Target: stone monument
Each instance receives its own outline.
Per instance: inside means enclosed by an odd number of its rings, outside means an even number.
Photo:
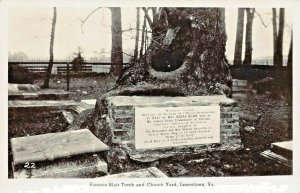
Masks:
[[[222,150],[233,151],[242,147],[239,131],[238,103],[224,96],[230,92],[227,84],[231,79],[230,72],[226,63],[225,53],[226,37],[224,18],[224,9],[220,8],[161,8],[151,24],[152,34],[152,40],[143,57],[131,63],[123,69],[114,89],[98,98],[92,117],[94,134],[110,147],[107,156],[108,166],[111,173],[116,173],[129,170],[147,167],[159,159],[178,155],[182,156],[210,151],[218,151]]]

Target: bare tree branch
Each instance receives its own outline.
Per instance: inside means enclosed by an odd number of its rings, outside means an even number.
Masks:
[[[124,32],[136,30],[142,31],[144,30],[140,29],[130,27],[130,28],[122,30],[121,32]],[[147,29],[147,33],[152,33],[152,31],[148,31]]]
[[[147,9],[144,7],[142,7],[143,10],[146,18],[149,24],[149,26],[151,26],[153,22],[152,21],[148,14],[148,9]]]
[[[103,54],[107,54],[116,53],[118,52],[108,52],[102,51],[98,53]],[[123,51],[121,51],[123,55],[124,54],[127,55],[131,57],[135,57],[134,56],[130,54]]]
[[[264,22],[261,16],[258,12],[254,10],[256,14],[257,15],[258,15],[264,27],[267,28],[267,26]]]
[[[151,7],[153,17],[153,21],[156,21],[158,18],[158,11],[157,7]]]
[[[99,7],[94,10],[83,20],[80,19],[81,23],[81,30],[83,34],[83,26],[86,21],[87,21],[90,16],[98,10],[102,8],[103,7]]]
[[[134,56],[127,53],[123,51],[122,53],[129,56],[133,58]]]

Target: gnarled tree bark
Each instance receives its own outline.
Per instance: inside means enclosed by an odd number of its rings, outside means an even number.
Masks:
[[[225,28],[225,10],[220,8],[164,8],[159,11],[157,20],[151,23],[152,33],[152,40],[142,59],[135,63],[131,63],[129,67],[124,69],[117,82],[118,88],[134,86],[142,88],[144,86],[149,88],[151,94],[167,94],[190,95],[198,95],[223,94],[228,91],[226,83],[230,78],[229,70],[225,61],[225,47],[227,38]],[[160,92],[165,89],[167,92]]]

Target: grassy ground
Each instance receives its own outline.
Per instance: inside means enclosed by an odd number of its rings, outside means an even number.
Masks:
[[[240,132],[244,148],[235,152],[214,152],[186,157],[178,157],[170,159],[161,160],[157,163],[157,167],[171,177],[192,176],[247,176],[270,175],[288,175],[292,174],[292,169],[264,159],[259,154],[263,151],[270,148],[270,143],[278,141],[283,141],[292,138],[292,107],[282,98],[273,98],[267,94],[262,95],[252,94],[234,94],[233,98],[237,100],[242,113],[254,115],[261,114],[262,118],[258,124],[255,124],[240,120]],[[74,100],[96,98],[114,87],[116,79],[112,77],[102,76],[93,77],[71,78],[70,83],[70,90],[72,93],[69,98]],[[54,77],[50,83],[50,88],[55,88],[66,89],[66,80],[61,77]],[[247,126],[254,126],[255,130],[251,133],[243,129]],[[43,80],[37,80],[34,84],[42,85]]]
[[[69,91],[72,93],[69,95],[69,99],[79,100],[80,99],[89,99],[98,98],[99,96],[100,95],[105,93],[111,89],[115,86],[116,79],[117,78],[99,74],[101,75],[99,75],[94,76],[90,77],[71,77],[70,80]],[[50,85],[49,83],[50,88],[67,90],[67,81],[65,77],[61,76],[54,76],[50,81]],[[43,83],[43,79],[38,79],[37,80],[33,83],[42,87]]]

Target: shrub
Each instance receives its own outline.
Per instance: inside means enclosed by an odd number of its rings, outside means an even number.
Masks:
[[[76,57],[72,60],[72,68],[75,72],[79,72],[81,71],[84,64],[84,59],[81,55],[81,52],[78,52]]]
[[[19,65],[10,65],[8,71],[8,82],[10,83],[27,84],[33,84],[34,80],[35,80],[42,77],[40,75],[36,73],[31,72],[26,68]]]

